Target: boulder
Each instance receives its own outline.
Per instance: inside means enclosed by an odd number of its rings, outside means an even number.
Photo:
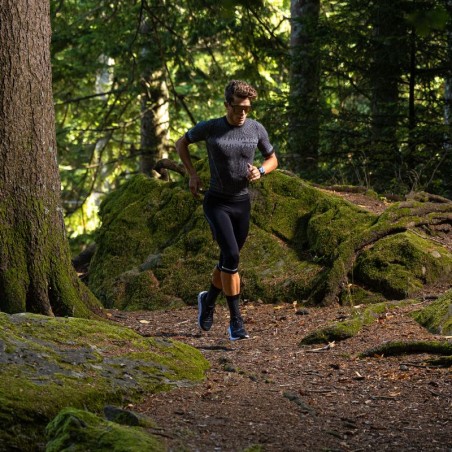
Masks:
[[[203,379],[209,364],[196,349],[176,341],[154,338],[144,338],[132,330],[109,322],[74,318],[54,318],[26,313],[10,315],[0,312],[0,420],[2,427],[0,434],[0,450],[40,451],[45,448],[45,426],[65,407],[82,408],[99,414],[107,404],[122,404],[140,400],[147,394],[183,385],[194,384]]]

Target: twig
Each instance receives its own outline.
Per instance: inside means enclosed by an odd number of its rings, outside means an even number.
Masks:
[[[306,353],[320,353],[329,350],[335,346],[335,342],[334,341],[329,343],[325,346],[320,348],[310,350],[306,350]]]

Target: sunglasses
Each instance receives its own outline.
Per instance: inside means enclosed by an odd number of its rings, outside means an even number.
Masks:
[[[246,115],[247,114],[252,110],[252,106],[251,105],[249,106],[240,105],[228,104],[230,105],[232,109],[234,114],[242,114],[243,111]]]

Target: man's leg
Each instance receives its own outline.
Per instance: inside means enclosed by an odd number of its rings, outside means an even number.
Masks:
[[[233,340],[245,339],[249,337],[247,331],[245,330],[243,320],[240,313],[239,301],[240,299],[240,277],[238,273],[231,273],[222,272],[223,293],[225,293],[230,313],[230,325],[228,330],[230,339]]]
[[[224,272],[220,272],[221,278],[221,282],[224,294],[228,296],[240,295],[240,278],[239,273],[234,273],[232,274]]]
[[[221,273],[217,265],[213,272],[210,287],[208,291],[203,291],[198,294],[198,324],[202,330],[209,331],[213,324],[213,318],[215,307],[215,302],[222,290]]]
[[[211,283],[210,287],[205,298],[205,302],[208,307],[214,308],[216,300],[222,291],[223,289],[221,274],[222,273],[216,265],[212,274]]]

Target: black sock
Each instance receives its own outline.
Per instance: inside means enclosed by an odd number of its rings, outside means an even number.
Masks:
[[[221,292],[223,290],[216,287],[212,284],[211,284],[206,297],[206,305],[209,307],[213,307],[215,304],[217,298]]]
[[[240,311],[239,304],[240,294],[232,296],[226,296],[227,301],[230,313],[230,316],[231,320],[235,318],[240,318]]]

